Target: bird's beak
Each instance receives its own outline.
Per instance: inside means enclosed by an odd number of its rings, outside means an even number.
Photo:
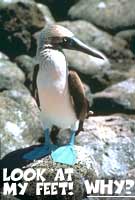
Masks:
[[[104,61],[105,58],[102,53],[101,53],[95,49],[86,45],[78,39],[74,37],[71,39],[73,40],[73,44],[71,48],[71,49],[83,52],[89,55],[99,58],[99,59],[103,59]]]

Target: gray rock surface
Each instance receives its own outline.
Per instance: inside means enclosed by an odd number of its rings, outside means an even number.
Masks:
[[[37,182],[35,179],[33,181],[29,182],[27,189],[23,198],[27,198],[29,195],[29,198],[40,199],[42,198],[52,200],[56,199],[63,200],[72,199],[81,200],[85,197],[86,197],[84,181],[85,180],[93,181],[94,182],[97,177],[99,173],[99,169],[97,164],[96,164],[95,160],[85,148],[80,146],[75,146],[75,147],[77,154],[77,163],[73,166],[66,165],[58,163],[53,162],[51,156],[47,156],[39,160],[32,161],[30,162],[26,162],[21,156],[29,150],[28,148],[23,149],[13,152],[8,155],[0,162],[1,166],[3,166],[9,169],[9,170],[12,169],[20,167],[24,170],[28,168],[39,169],[45,169],[45,173],[43,175],[46,179],[45,183],[46,182],[54,182],[54,179],[56,175],[57,170],[61,169],[64,170],[67,168],[72,168],[73,170],[73,174],[71,175],[73,183],[73,195],[69,195],[70,190],[66,189],[66,195],[61,195],[61,191],[62,190],[58,189],[58,195],[46,196],[45,194],[45,196],[41,194],[40,196],[35,195],[36,191],[35,186]],[[10,164],[9,166],[7,160],[10,160]],[[67,177],[65,174],[65,178]]]
[[[25,90],[21,88],[20,92],[18,87],[16,91],[14,87],[14,89],[7,91],[4,92],[0,94],[0,127],[1,149],[1,157],[14,150],[24,147],[29,146],[38,142],[39,137],[42,135],[43,131],[42,131],[39,119],[39,112],[36,106],[34,101],[26,89]]]
[[[16,57],[14,61],[15,61],[20,69],[24,72],[26,76],[33,71],[33,70],[35,63],[35,59],[27,55],[21,55],[17,57]]]
[[[135,55],[135,29],[131,30],[129,30],[121,31],[116,34],[116,36],[121,38],[127,41],[129,45],[130,48]]]
[[[0,53],[0,60],[8,60],[9,59],[8,56],[1,52]]]
[[[76,147],[76,150],[78,154],[78,160],[77,164],[72,167],[73,166],[69,166],[53,162],[50,156],[48,156],[38,161],[31,163],[24,168],[25,169],[30,168],[28,167],[36,169],[37,168],[45,168],[46,170],[44,174],[44,176],[48,182],[54,182],[54,178],[56,175],[56,171],[61,168],[64,170],[66,168],[73,168],[73,173],[72,178],[74,185],[73,193],[75,193],[72,196],[68,195],[68,191],[67,194],[67,195],[62,196],[61,194],[61,190],[58,190],[58,195],[54,196],[42,196],[39,198],[43,197],[45,199],[53,200],[53,199],[57,198],[60,200],[75,200],[73,199],[81,200],[86,196],[85,192],[85,188],[83,180],[88,179],[89,181],[93,181],[95,180],[97,176],[96,167],[94,164],[94,161],[87,151],[87,156],[84,151],[84,154],[83,152],[84,148],[82,147]],[[34,180],[29,185],[27,189],[26,194],[27,195],[30,197],[32,197],[33,195],[35,200],[38,199],[38,196],[35,196],[35,187],[36,181]],[[86,155],[85,156],[85,157],[82,156]]]
[[[7,196],[0,194],[1,198],[1,200],[21,200],[11,195],[5,195]]]
[[[33,72],[35,64],[35,58],[33,58],[27,55],[19,55],[21,56],[17,56],[14,61],[15,61],[18,66],[25,74],[25,85],[32,93],[32,86]]]
[[[129,77],[131,78],[135,78],[135,66],[134,64],[128,72]]]
[[[84,132],[81,132],[76,138],[76,143],[86,148],[94,158],[96,161],[100,166],[100,176],[108,178],[117,178],[120,176],[125,176],[129,169],[133,169],[134,168],[135,158],[135,116],[130,116],[115,114],[117,115],[90,117],[89,119],[85,120],[84,127]]]
[[[18,68],[16,64],[11,62],[12,61],[6,60],[1,59],[0,62],[0,80],[9,79],[13,81],[13,80],[17,80],[23,83],[25,81],[25,77],[24,74],[21,69]],[[1,84],[3,84],[2,82],[1,80]]]
[[[78,1],[80,0],[67,0],[69,1],[61,0],[36,0],[36,2],[44,4],[48,6],[56,20],[57,21],[61,21],[67,18],[68,11],[71,6]]]
[[[94,111],[98,113],[111,113],[109,112],[115,113],[122,112],[124,113],[135,114],[135,79],[133,78],[131,78],[113,85],[107,88],[103,91],[95,94],[93,98],[93,105],[92,107],[93,111]]]
[[[95,0],[80,0],[77,4],[73,5],[69,11],[69,15],[71,18],[72,19],[83,19],[88,21],[108,31],[109,31],[113,32],[111,33],[118,32],[121,30],[125,30],[130,28],[135,28],[135,22],[134,24],[135,18],[135,11],[134,13],[135,8],[135,4],[134,0],[127,1],[125,0],[111,0],[107,1]]]
[[[33,51],[33,48],[35,48],[36,42],[33,37],[32,34],[39,30],[43,28],[45,24],[44,17],[42,13],[34,2],[30,1],[14,1],[16,2],[6,3],[1,3],[0,6],[0,25],[1,29],[0,36],[0,42],[1,44],[0,49],[4,52],[12,57],[13,57],[20,54],[29,53]]]
[[[107,87],[116,83],[121,82],[124,80],[128,79],[128,78],[132,77],[131,74],[125,71],[115,70],[111,69],[113,70],[107,70],[104,75],[104,79],[103,79],[106,84],[105,83],[105,88],[107,88]]]
[[[36,1],[33,0],[1,0],[0,4],[1,2],[1,6],[3,4],[4,5],[8,5],[8,4],[21,2],[26,3],[32,3]]]
[[[50,11],[48,7],[45,5],[38,3],[37,5],[40,10],[42,13],[44,17],[45,22],[49,24],[55,23],[55,20]]]

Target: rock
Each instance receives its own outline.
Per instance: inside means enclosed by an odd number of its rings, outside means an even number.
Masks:
[[[134,64],[128,72],[129,77],[132,78],[130,77],[135,78],[135,66]]]
[[[87,153],[83,147],[76,146],[76,150],[78,155],[77,162],[74,166],[69,166],[62,164],[53,162],[51,158],[51,156],[46,156],[46,157],[39,160],[34,161],[29,164],[25,166],[23,166],[23,170],[25,170],[28,168],[39,169],[43,168],[47,171],[42,175],[46,178],[46,182],[54,182],[54,179],[56,175],[57,170],[61,168],[63,170],[67,168],[73,168],[72,181],[73,179],[73,193],[74,193],[71,197],[68,193],[69,190],[66,190],[67,194],[68,195],[61,195],[61,191],[62,190],[58,189],[58,193],[57,195],[47,196],[42,196],[43,194],[40,195],[40,199],[41,198],[48,199],[52,200],[56,199],[63,200],[74,199],[81,200],[86,196],[85,192],[85,188],[83,180],[88,179],[86,180],[93,181],[96,179],[98,171],[95,170],[97,170],[97,166],[95,164],[94,160],[90,155],[88,151]],[[25,193],[24,198],[28,196],[30,198],[34,197],[34,200],[39,199],[39,195],[35,195],[36,191],[35,186],[36,188],[36,180],[32,180],[28,185],[27,189]],[[10,160],[12,164],[12,166],[14,162]],[[13,156],[12,159],[14,160]],[[1,160],[4,161],[4,160],[5,159]],[[16,157],[17,159],[17,154]]]
[[[94,93],[104,90],[108,85],[109,84],[110,86],[110,83],[108,79],[106,81],[106,73],[111,70],[107,70],[107,71],[103,73],[93,74],[92,76],[90,75],[84,75],[80,73],[79,74],[80,77],[82,81],[88,85],[92,93]]]
[[[82,200],[83,197],[85,197],[85,188],[82,180],[86,178],[91,181],[93,180],[94,181],[96,177],[95,169],[93,165],[92,163],[92,165],[88,167],[84,164],[79,163],[73,166],[73,173],[72,177],[74,188],[73,193],[74,191],[74,195],[70,196],[67,191],[67,195],[62,196],[61,194],[61,190],[59,188],[58,193],[58,195],[49,196],[49,199],[51,200],[55,199],[64,200],[73,199]],[[69,166],[57,163],[52,162],[52,161],[49,156],[39,161],[37,161],[26,166],[26,169],[30,167],[35,168],[33,169],[40,168],[45,168],[46,170],[44,177],[46,177],[47,181],[50,182],[54,182],[54,179],[56,175],[56,171],[61,168],[64,170],[64,169],[69,167]],[[29,186],[27,192],[26,190],[26,195],[31,196],[29,197],[34,196],[35,200],[39,198],[38,197],[33,195],[35,195],[35,186],[36,182],[34,180]],[[44,196],[44,200],[48,198]],[[80,159],[83,160],[83,158]]]
[[[100,174],[101,177],[108,178],[112,179],[125,176],[129,169],[131,169],[134,167],[135,159],[135,134],[134,136],[135,130],[135,116],[132,116],[116,114],[117,115],[90,117],[91,118],[85,120],[84,127],[84,131],[79,134],[76,138],[76,141],[77,145],[80,145],[86,148],[89,153],[94,157],[96,161],[100,166],[99,170]]]
[[[35,59],[27,55],[21,55],[17,57],[16,57],[14,61],[15,61],[20,69],[24,72],[26,76],[33,71],[33,70],[35,63]]]
[[[129,169],[133,169],[134,165],[135,157],[135,139],[134,135],[135,131],[135,116],[119,115],[114,115],[110,116],[96,117],[91,117],[85,121],[84,127],[84,131],[79,134],[76,138],[77,144],[78,144],[84,147],[78,147],[78,153],[80,150],[80,154],[81,164],[80,162],[73,166],[74,172],[73,176],[74,188],[74,199],[78,199],[82,200],[85,196],[85,192],[83,182],[83,180],[87,179],[93,181],[98,178],[99,179],[113,179],[117,179],[121,177],[124,178],[126,173],[129,173]],[[46,170],[44,175],[47,181],[53,182],[54,178],[56,174],[56,170],[60,168],[64,169],[68,167],[68,166],[57,163],[52,162],[49,155],[41,160],[35,161],[24,167],[23,168],[24,170],[28,168],[35,168],[33,169],[45,168]],[[36,182],[32,181],[29,185],[26,193],[26,197],[37,199],[42,198],[42,196],[35,196],[35,186]],[[12,156],[6,158],[8,162],[6,163],[11,163],[10,167],[14,165],[15,163],[13,160],[18,158],[14,151]],[[59,196],[49,196],[49,199],[57,199],[61,200],[68,199],[72,199],[70,196]],[[85,148],[86,156],[84,158],[82,153]],[[14,168],[20,167],[18,162],[16,162],[16,165]],[[43,197],[47,200],[47,195]],[[86,159],[88,154],[88,160]],[[18,151],[15,152],[18,154]],[[1,160],[4,161],[4,159]],[[25,198],[25,196],[22,197]]]
[[[19,103],[23,101],[26,103],[29,102],[29,104],[32,100],[33,103],[32,104],[34,103],[32,99],[31,98],[31,96],[29,90],[23,85],[25,84],[23,84],[18,81],[12,81],[14,82],[10,82],[9,81],[10,85],[7,84],[7,88],[4,90],[3,90],[2,94],[6,95],[7,97],[12,99]]]
[[[135,178],[135,168],[132,169],[127,172],[127,176],[132,179]]]
[[[114,70],[108,70],[104,73],[103,80],[105,82],[103,82],[105,86],[104,88],[108,87],[116,83],[120,82],[129,78],[129,73],[125,71],[123,72],[124,71]]]
[[[0,60],[8,60],[9,59],[8,56],[1,52],[0,53]]]
[[[57,0],[44,0],[46,1],[42,0],[34,0],[37,2],[41,2],[47,4],[54,4],[55,3],[56,5]],[[79,1],[80,0],[71,0],[69,1],[73,4]]]
[[[8,4],[21,2],[26,3],[30,2],[33,3],[35,1],[33,0],[1,0],[0,4],[1,3],[2,4]]]
[[[121,38],[127,41],[129,45],[130,48],[135,55],[135,28],[134,30],[130,30],[120,31],[120,32],[116,34],[116,36]]]
[[[19,83],[21,82],[17,80],[13,80],[9,78],[1,76],[0,79],[0,92],[5,92],[10,90],[14,90],[12,91],[17,90],[15,91],[20,90],[18,91],[23,90],[24,90],[26,94],[26,89],[22,83]],[[27,93],[28,94],[29,94],[28,90]]]
[[[124,64],[125,62],[125,60],[131,60],[133,59],[133,55],[132,52],[126,47],[128,46],[126,41],[118,37],[114,37],[109,34],[105,32],[100,30],[96,27],[90,23],[85,21],[80,20],[76,21],[72,21],[74,22],[66,21],[59,23],[72,31],[77,37],[85,43],[90,46],[92,46],[101,51],[110,59],[114,61],[112,62],[122,62],[124,59]],[[107,62],[103,62],[102,65],[107,65]],[[94,60],[91,61],[94,63]]]
[[[126,60],[126,58],[123,62],[122,59],[119,63],[117,62],[118,63],[115,62],[111,63],[111,69],[113,70],[117,70],[121,72],[125,72],[123,73],[127,72],[133,68],[135,62],[133,61],[135,60],[130,61],[132,60]]]
[[[21,82],[24,82],[25,80],[25,78],[24,74],[21,69],[18,68],[16,64],[9,61],[10,60],[6,60],[2,59],[4,60],[0,60],[0,86],[1,84],[3,85],[2,79],[4,82],[4,80],[8,80],[13,81],[17,80]]]
[[[94,158],[90,155],[88,151],[86,151],[84,147],[79,146],[75,146],[75,147],[77,154],[77,163],[73,166],[71,166],[54,162],[53,161],[51,157],[52,156],[47,156],[39,160],[31,161],[30,162],[23,159],[23,155],[27,152],[31,150],[32,149],[27,148],[18,150],[11,153],[3,158],[0,162],[1,166],[1,170],[3,168],[8,168],[9,172],[14,169],[17,168],[22,168],[23,170],[27,170],[28,168],[39,169],[43,169],[43,167],[46,171],[43,175],[46,179],[45,183],[46,182],[54,182],[54,179],[56,175],[57,170],[62,169],[63,171],[67,168],[69,168],[73,169],[73,174],[71,175],[73,182],[73,194],[72,196],[68,194],[69,190],[67,189],[66,188],[67,195],[61,195],[61,191],[62,190],[58,189],[58,194],[54,196],[55,195],[49,196],[42,196],[43,194],[39,196],[34,194],[36,193],[35,186],[37,182],[35,179],[29,183],[27,189],[23,198],[27,199],[26,197],[37,199],[39,199],[43,197],[45,199],[55,199],[64,200],[73,199],[82,200],[86,195],[84,183],[85,178],[86,179],[94,182],[97,177],[99,172],[98,169],[98,165],[96,165]],[[10,165],[7,163],[11,163]],[[67,177],[65,174],[65,178]]]
[[[130,0],[130,2],[129,2],[125,0],[121,0],[117,1],[117,0],[104,1],[98,0],[84,0],[86,1],[81,0],[80,1],[71,7],[69,11],[69,15],[71,18],[72,19],[83,19],[88,21],[105,30],[114,33],[121,31],[119,30],[133,29],[135,26],[135,14],[134,9],[135,11],[135,5],[134,0]]]
[[[0,194],[1,198],[1,200],[21,200],[11,195],[6,196],[8,195],[4,195]]]
[[[67,14],[70,7],[79,0],[71,0],[65,1],[61,0],[57,1],[59,0],[37,0],[35,1],[46,5],[47,5],[51,11],[51,12],[57,21],[61,21],[67,19]]]
[[[1,155],[2,157],[8,153],[14,150],[28,146],[29,146],[34,143],[34,144],[37,143],[39,138],[42,134],[43,133],[39,119],[39,111],[37,107],[36,106],[35,102],[26,88],[24,90],[23,86],[22,88],[16,88],[18,89],[12,88],[11,90],[0,93],[0,118],[1,148]]]
[[[125,80],[132,77],[134,78],[135,76],[135,72],[134,68],[130,68],[132,69],[128,71],[129,72],[114,70],[110,70],[112,69],[107,70],[103,73],[101,73],[90,75],[84,75],[80,73],[79,74],[82,80],[88,85],[91,90],[92,93],[94,93],[102,91],[108,87],[112,85]],[[91,96],[91,94],[88,90],[87,96],[88,100],[89,98],[91,103],[92,94]]]
[[[16,62],[19,67],[25,74],[25,84],[30,91],[32,92],[32,84],[33,72],[35,64],[35,59],[27,55],[23,55],[16,57],[14,61]]]
[[[16,62],[19,67],[25,74],[25,84],[30,91],[32,92],[32,86],[33,72],[35,65],[35,58],[33,58],[27,55],[22,55],[17,57],[16,57],[14,61]]]
[[[83,85],[85,93],[86,98],[89,100],[89,107],[91,107],[93,102],[93,98],[91,90],[89,86],[83,83]]]
[[[135,79],[133,78],[129,78],[131,79],[128,79],[119,83],[113,85],[109,87],[103,91],[95,94],[93,98],[93,103],[92,110],[96,113],[105,114],[112,113],[116,113],[120,112],[124,113],[135,114],[135,100],[134,102],[135,96]]]
[[[13,2],[7,3],[1,3],[0,6],[0,25],[1,29],[0,34],[0,41],[1,45],[0,47],[1,51],[2,51],[11,57],[14,57],[18,55],[27,53],[35,55],[36,40],[34,39],[33,34],[43,28],[45,24],[44,17],[42,13],[35,3],[32,1],[19,1],[19,0],[12,3]]]
[[[129,169],[127,173],[126,173],[124,178],[125,180],[129,180],[134,181],[135,179],[135,168],[131,168],[133,169]],[[135,193],[135,187],[131,185],[130,189],[127,189],[127,187],[123,188],[125,189],[123,190],[121,195],[125,196],[123,195],[127,194],[129,195],[134,197],[131,199],[134,199]]]
[[[84,127],[84,131],[80,132],[80,133],[76,138],[76,144],[82,146],[82,148],[78,147],[78,152],[80,148],[81,149],[80,153],[80,157],[83,162],[81,168],[83,172],[83,167],[85,162],[87,163],[90,158],[92,165],[86,165],[91,167],[94,163],[94,168],[98,177],[107,178],[116,178],[125,176],[128,171],[134,167],[135,157],[135,135],[134,137],[135,129],[135,116],[122,115],[118,114],[116,115],[91,117],[85,120]],[[44,166],[48,166],[48,158],[49,160],[49,165],[51,170],[52,162],[49,157],[45,157],[45,158],[39,161],[39,165],[45,162],[47,164]],[[89,159],[84,158],[82,152],[87,152]],[[33,167],[37,166],[38,162],[37,160],[36,162],[27,167]],[[53,162],[53,167],[57,166],[57,164]],[[92,168],[87,167],[90,169]]]
[[[50,11],[48,7],[42,4],[38,3],[37,5],[40,10],[43,14],[45,22],[49,24],[55,23],[55,20]]]

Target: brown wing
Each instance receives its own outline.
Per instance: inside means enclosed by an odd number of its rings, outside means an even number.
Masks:
[[[40,107],[40,104],[38,95],[37,82],[36,84],[37,79],[37,75],[39,70],[39,65],[37,65],[39,64],[35,65],[33,73],[32,87],[32,95],[35,99],[36,101],[38,106]]]
[[[86,99],[84,90],[83,85],[79,77],[75,71],[69,71],[68,81],[69,83],[69,90],[72,97],[74,106],[76,113],[77,118],[81,121],[83,121],[87,115],[88,114],[89,104],[87,99]]]

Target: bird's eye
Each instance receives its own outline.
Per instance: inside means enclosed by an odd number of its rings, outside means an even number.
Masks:
[[[67,43],[68,41],[68,39],[67,38],[63,38],[64,43]]]
[[[72,38],[68,38],[67,37],[63,38],[64,45],[65,44],[69,46],[72,46],[74,42]]]

